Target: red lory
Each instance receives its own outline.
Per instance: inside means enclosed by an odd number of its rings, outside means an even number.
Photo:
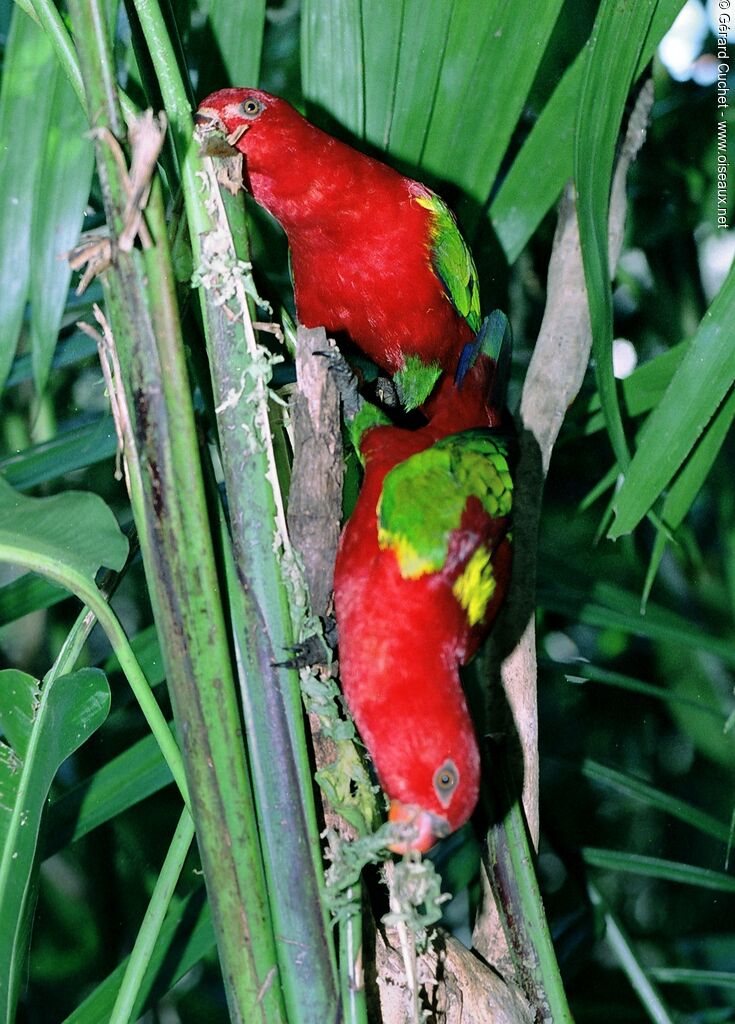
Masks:
[[[336,560],[334,590],[339,639],[340,674],[345,697],[390,803],[390,819],[412,825],[413,837],[392,847],[397,852],[424,851],[467,821],[478,800],[480,765],[478,745],[459,678],[459,667],[471,659],[487,633],[505,593],[511,562],[510,518],[513,492],[507,441],[497,429],[501,415],[494,398],[497,381],[497,343],[508,325],[501,313],[487,318],[491,329],[466,352],[458,383],[445,375],[433,399],[429,424],[413,431],[386,424],[384,414],[365,402],[353,416],[350,427],[366,472],[353,514],[343,530]]]
[[[432,190],[316,128],[283,99],[255,89],[231,88],[212,93],[200,105],[194,119],[205,149],[215,152],[222,137],[243,155],[243,183],[253,196],[282,225],[289,241],[297,318],[307,327],[324,326],[329,333],[343,332],[379,366],[393,375],[405,408],[419,407],[430,394],[442,370],[453,374],[464,346],[474,338],[480,327],[479,291],[474,261],[450,210]]]

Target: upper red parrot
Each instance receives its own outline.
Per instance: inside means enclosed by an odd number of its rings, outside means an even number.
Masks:
[[[290,244],[296,309],[299,320],[307,327],[324,326],[328,332],[345,332],[377,365],[396,375],[399,392],[407,409],[421,405],[432,391],[441,370],[454,374],[461,351],[480,329],[479,297],[475,264],[449,209],[435,193],[378,161],[359,152],[312,125],[285,100],[256,89],[229,88],[213,93],[200,104],[194,120],[205,146],[222,136],[243,155],[243,180],[250,192],[283,226]]]
[[[339,631],[340,672],[344,694],[391,803],[390,819],[415,825],[416,839],[393,847],[394,851],[425,850],[467,821],[477,802],[480,771],[479,750],[459,678],[459,667],[473,657],[502,601],[510,571],[511,548],[509,531],[512,490],[505,443],[491,428],[499,425],[499,411],[490,404],[497,363],[487,355],[480,355],[459,386],[445,376],[432,400],[430,423],[416,431],[376,424],[375,407],[363,406],[352,422],[365,468],[364,481],[353,513],[343,531],[335,568],[335,607]]]

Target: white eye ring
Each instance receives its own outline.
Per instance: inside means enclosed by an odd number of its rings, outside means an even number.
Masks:
[[[251,118],[255,117],[264,109],[264,105],[258,100],[253,98],[249,98],[240,105],[240,112],[245,116]]]
[[[459,783],[459,770],[451,759],[447,759],[436,771],[433,778],[433,785],[437,796],[443,807],[447,807],[451,801],[453,794]]]

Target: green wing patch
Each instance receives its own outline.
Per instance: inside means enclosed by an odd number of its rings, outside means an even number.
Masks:
[[[507,449],[502,440],[483,431],[466,431],[445,438],[396,466],[386,475],[378,507],[378,538],[381,549],[392,548],[395,552],[403,578],[417,578],[424,574],[439,571],[446,562],[451,532],[459,528],[467,500],[473,496],[478,498],[490,516],[500,517],[509,515],[512,505],[512,481],[507,459]]]
[[[394,375],[393,379],[399,391],[399,397],[406,411],[410,411],[417,408],[424,403],[433,390],[436,383],[441,374],[441,368],[438,363],[425,364],[418,356],[410,355],[405,360],[403,368]]]
[[[478,332],[481,320],[478,276],[472,255],[458,228],[454,215],[441,198],[422,186],[414,192],[415,200],[431,213],[430,229],[431,261],[434,269],[443,284],[447,294],[458,313],[466,319],[473,332]]]
[[[363,467],[365,461],[361,449],[361,442],[364,435],[373,427],[391,425],[391,420],[380,408],[370,402],[364,401],[353,419],[347,421],[347,428],[351,442]]]

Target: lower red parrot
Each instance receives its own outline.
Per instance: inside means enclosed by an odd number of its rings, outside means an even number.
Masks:
[[[493,398],[497,377],[498,337],[504,336],[508,321],[500,314],[493,314],[489,341],[479,337],[460,367],[461,384],[445,376],[431,402],[429,424],[413,431],[388,425],[375,407],[364,404],[352,420],[351,430],[366,471],[354,512],[343,530],[335,567],[335,607],[339,632],[340,672],[345,697],[390,803],[390,819],[414,825],[415,838],[392,847],[397,852],[426,851],[440,838],[459,828],[470,816],[478,799],[480,764],[478,745],[460,682],[459,668],[473,657],[501,604],[510,572],[512,487],[507,445],[497,430],[501,416]]]
[[[431,392],[442,370],[453,374],[464,346],[474,338],[480,327],[479,291],[474,261],[446,204],[428,188],[332,137],[307,121],[287,101],[257,89],[229,88],[211,94],[200,105],[194,119],[205,150],[220,156],[222,138],[243,155],[243,183],[258,203],[275,217],[288,235],[297,317],[303,325],[344,333],[379,366],[394,375],[405,408],[421,406]]]

